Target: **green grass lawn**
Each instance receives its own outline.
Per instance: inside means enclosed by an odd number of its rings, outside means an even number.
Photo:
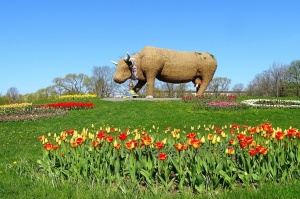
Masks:
[[[5,122],[0,124],[0,198],[104,198],[109,196],[112,198],[138,198],[142,197],[155,198],[158,196],[168,198],[193,198],[195,195],[187,192],[182,195],[173,193],[169,194],[164,193],[144,192],[136,192],[124,194],[120,190],[109,187],[102,187],[105,185],[70,184],[70,183],[56,185],[55,187],[45,180],[44,184],[39,181],[34,181],[28,176],[19,175],[22,170],[17,167],[25,160],[34,162],[42,156],[42,148],[37,136],[50,133],[59,133],[67,129],[75,129],[80,131],[84,128],[107,126],[124,129],[128,127],[133,128],[143,128],[146,130],[151,129],[153,125],[160,127],[162,134],[167,126],[181,129],[201,125],[210,125],[221,126],[233,124],[255,126],[265,123],[270,123],[275,127],[286,129],[291,126],[300,129],[300,109],[254,109],[232,110],[193,110],[193,103],[184,103],[181,101],[129,101],[113,102],[96,99],[90,100],[96,105],[95,108],[87,110],[73,110],[66,116],[61,116],[51,119],[44,118],[35,121],[19,122]],[[300,192],[297,187],[299,187],[299,182],[291,182],[284,185],[272,184],[268,184],[257,190],[252,188],[239,189],[228,192],[223,191],[213,192],[213,198],[240,198],[242,193],[247,198],[296,198]],[[195,196],[199,198],[210,198],[210,193]],[[135,187],[127,189],[135,191]],[[284,195],[288,197],[281,197]]]

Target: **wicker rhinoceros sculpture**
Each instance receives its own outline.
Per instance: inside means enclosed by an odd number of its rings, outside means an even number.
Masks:
[[[126,57],[119,60],[118,63],[112,61],[117,67],[113,79],[117,83],[123,83],[129,79],[138,80],[137,84],[134,86],[133,91],[138,92],[147,82],[147,98],[153,98],[155,77],[156,78],[161,81],[169,83],[183,83],[192,82],[196,85],[201,84],[200,88],[197,89],[197,95],[202,95],[206,89],[213,77],[217,67],[217,63],[213,55],[203,52],[202,53],[196,52],[184,52],[147,46],[137,53],[132,56],[128,53]]]

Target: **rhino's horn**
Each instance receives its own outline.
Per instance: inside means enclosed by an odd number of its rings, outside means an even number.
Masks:
[[[127,53],[127,57],[124,58],[126,62],[129,61],[130,57],[131,57],[128,51]]]
[[[113,61],[111,61],[113,64],[117,66],[119,64],[117,62]]]

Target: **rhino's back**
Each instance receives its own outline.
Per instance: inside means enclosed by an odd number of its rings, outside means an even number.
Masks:
[[[214,57],[210,54],[205,52],[196,52],[180,51],[168,49],[152,47],[153,46],[145,46],[140,52],[140,53],[143,57],[147,56],[156,58],[158,59],[163,57],[164,58],[170,60],[186,60],[184,61],[191,60],[206,60],[213,59],[214,61]]]
[[[208,53],[190,52],[179,51],[167,49],[158,48],[147,46],[140,51],[140,55],[143,61],[144,67],[143,65],[144,70],[156,70],[161,72],[156,76],[160,80],[175,83],[187,82],[193,80],[198,72],[203,73],[201,72],[208,70],[215,71],[216,67],[216,62],[213,56]]]

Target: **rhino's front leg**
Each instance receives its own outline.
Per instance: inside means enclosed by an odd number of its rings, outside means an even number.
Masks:
[[[154,94],[154,86],[155,78],[149,77],[151,78],[147,78],[147,94],[146,98],[153,98]]]
[[[140,79],[134,87],[133,90],[137,93],[146,83],[146,81],[142,81]]]

